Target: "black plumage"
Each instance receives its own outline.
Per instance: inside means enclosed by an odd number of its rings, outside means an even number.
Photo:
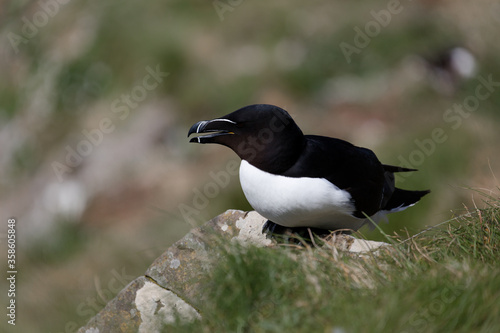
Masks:
[[[398,211],[414,204],[429,191],[411,191],[395,188],[394,172],[407,172],[416,170],[382,164],[371,150],[356,146],[344,140],[316,135],[304,135],[300,129],[286,111],[276,106],[260,104],[245,107],[227,115],[210,121],[198,122],[191,127],[188,136],[194,133],[202,133],[202,135],[191,139],[191,142],[204,143],[217,143],[230,147],[241,158],[260,170],[271,174],[293,178],[305,178],[326,179],[339,189],[349,193],[353,207],[351,216],[361,219],[375,214],[380,211]]]

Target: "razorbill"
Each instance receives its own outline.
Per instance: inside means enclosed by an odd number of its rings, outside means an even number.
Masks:
[[[451,95],[457,91],[463,81],[472,78],[477,71],[477,61],[475,57],[470,51],[463,47],[459,46],[455,47],[444,49],[430,57],[423,57],[424,63],[428,71],[431,85],[435,90],[442,94]]]
[[[242,160],[240,167],[240,182],[244,193],[251,206],[264,217],[277,224],[286,227],[308,227],[331,230],[345,229],[356,230],[368,223],[367,217],[377,222],[387,213],[400,211],[417,203],[428,191],[411,191],[395,188],[394,173],[412,171],[416,170],[381,164],[374,153],[368,149],[359,147],[340,139],[314,135],[305,135],[286,111],[276,106],[264,104],[257,104],[244,107],[220,118],[198,122],[191,127],[187,135],[200,134],[189,141],[196,143],[217,143],[231,148]]]

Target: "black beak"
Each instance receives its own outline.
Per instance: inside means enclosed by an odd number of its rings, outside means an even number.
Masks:
[[[218,143],[217,138],[222,136],[233,135],[236,128],[236,122],[226,119],[221,118],[207,121],[201,121],[194,124],[190,129],[188,133],[188,137],[192,134],[203,134],[198,136],[197,136],[190,139],[190,142],[199,143]]]

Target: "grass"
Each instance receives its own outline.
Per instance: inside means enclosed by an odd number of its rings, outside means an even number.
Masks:
[[[8,33],[23,34],[24,19],[31,20],[42,8],[37,1],[11,2],[0,15],[0,34],[3,38],[0,61],[0,132],[9,139],[2,140],[0,206],[10,207],[4,213],[16,216],[27,229],[20,232],[19,254],[23,277],[19,282],[20,321],[17,328],[22,331],[72,332],[67,323],[83,326],[89,317],[78,313],[78,307],[97,294],[96,279],[107,285],[112,270],[126,267],[128,274],[139,277],[154,258],[187,232],[188,224],[175,217],[179,203],[192,204],[192,188],[200,188],[211,181],[209,173],[219,171],[233,155],[222,147],[192,147],[186,140],[186,132],[194,122],[222,115],[248,104],[259,103],[277,104],[290,111],[305,133],[338,137],[372,149],[383,163],[400,165],[399,154],[407,158],[417,147],[413,140],[427,140],[436,126],[445,129],[449,139],[443,143],[399,186],[408,189],[431,189],[432,193],[411,209],[391,216],[390,223],[381,225],[387,235],[406,227],[410,234],[449,218],[449,211],[465,202],[470,205],[470,192],[456,189],[460,187],[489,187],[496,183],[492,170],[498,170],[499,112],[500,95],[496,91],[454,131],[442,118],[445,110],[475,93],[478,82],[476,78],[463,82],[454,96],[443,96],[431,89],[427,79],[416,80],[408,71],[406,59],[417,54],[432,55],[455,42],[472,49],[479,63],[477,76],[500,78],[497,37],[498,23],[492,6],[474,6],[471,2],[403,3],[404,9],[348,64],[339,46],[341,42],[354,43],[355,26],[363,28],[372,18],[370,11],[387,9],[387,1],[349,2],[323,0],[312,2],[286,1],[253,3],[244,1],[220,19],[211,0],[191,6],[182,1],[151,1],[146,4],[135,1],[111,0],[97,3],[71,1],[59,7],[59,12],[38,28],[38,33],[14,50],[7,37]],[[156,108],[172,121],[160,146],[151,143],[151,151],[158,149],[158,161],[143,163],[149,167],[132,172],[126,158],[115,170],[122,180],[118,185],[110,179],[105,191],[89,198],[90,204],[81,220],[54,224],[55,232],[43,235],[29,230],[46,219],[39,207],[48,184],[55,181],[50,162],[64,159],[65,147],[83,139],[82,129],[93,130],[98,119],[113,116],[118,129],[105,136],[104,142],[116,141],[117,151],[123,147],[120,136],[137,137],[142,133],[131,131],[136,120],[150,108]],[[114,198],[121,188],[142,191],[154,171],[170,168],[169,173],[200,165],[189,177],[192,183],[158,177],[151,191],[167,188],[174,195],[154,194],[124,219],[106,198]],[[142,82],[146,66],[157,66],[172,74],[140,104],[125,121],[118,121],[111,109],[112,102]],[[235,177],[201,214],[200,223],[229,209],[251,210]],[[99,179],[102,168],[91,168],[103,146],[95,148],[94,153],[71,175],[86,186]],[[279,278],[282,267],[298,265],[293,261],[287,263],[282,255],[296,250],[275,249],[276,257],[261,259],[258,249],[249,249],[246,255],[254,260],[274,260]],[[286,296],[273,306],[264,300],[265,322],[274,325],[274,308],[286,309]],[[379,144],[362,135],[373,123],[383,125]],[[292,313],[304,322],[319,306]],[[347,327],[336,317],[327,323],[320,321],[320,327]],[[332,272],[337,263],[325,258],[320,261],[326,272]],[[384,235],[377,230],[364,235],[369,239],[384,240]],[[166,214],[149,216],[149,207],[160,208]],[[366,296],[350,291],[354,303]],[[379,78],[385,78],[387,89],[379,89]],[[188,178],[182,171],[171,179]],[[40,240],[30,241],[28,233],[34,233]],[[215,327],[204,322],[191,328],[208,327]],[[151,256],[137,255],[148,249]],[[338,315],[350,318],[341,308]],[[37,193],[36,198],[29,198],[28,193]],[[339,89],[347,82],[350,89]],[[349,266],[353,260],[343,257]]]
[[[325,244],[315,247],[300,247],[280,246],[273,248],[243,247],[233,244],[225,250],[225,259],[211,272],[213,287],[207,292],[207,300],[202,310],[203,320],[175,328],[180,332],[467,332],[500,332],[500,268],[497,263],[500,252],[500,201],[490,202],[489,208],[472,210],[409,238],[399,235],[391,237],[394,248],[376,255],[355,256],[344,253],[336,254]]]

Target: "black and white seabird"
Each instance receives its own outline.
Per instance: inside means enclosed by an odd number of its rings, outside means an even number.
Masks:
[[[264,217],[277,224],[286,227],[309,227],[330,230],[346,229],[357,230],[368,222],[367,216],[377,223],[387,213],[400,211],[417,203],[428,191],[411,191],[395,188],[394,173],[417,170],[386,165],[382,164],[371,150],[359,147],[340,139],[314,135],[304,135],[300,129],[286,111],[276,106],[263,104],[257,104],[244,107],[220,118],[198,122],[190,128],[188,135],[201,134],[189,140],[195,143],[217,143],[231,148],[242,160],[240,167],[240,182],[245,195],[252,207]]]
[[[473,77],[477,70],[477,61],[474,55],[467,49],[460,46],[444,49],[430,57],[423,57],[424,63],[428,71],[431,85],[437,92],[447,95],[451,95],[456,92],[462,82]]]

